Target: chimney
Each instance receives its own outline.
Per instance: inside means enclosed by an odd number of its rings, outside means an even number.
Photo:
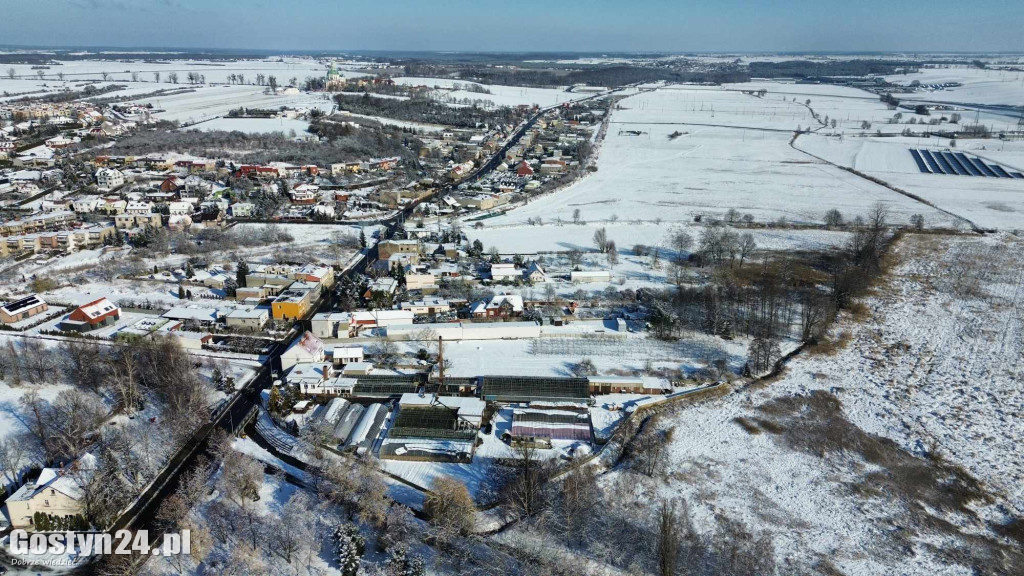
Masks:
[[[323,367],[323,380],[325,381],[329,378],[330,365],[325,364]]]

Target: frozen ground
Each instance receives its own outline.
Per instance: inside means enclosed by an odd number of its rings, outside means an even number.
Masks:
[[[950,65],[949,67],[924,69],[917,73],[904,75],[888,76],[887,80],[908,86],[914,79],[926,85],[956,82],[963,84],[957,87],[895,95],[910,100],[922,100],[940,102],[949,102],[983,104],[998,104],[1016,106],[1024,106],[1024,72],[995,69],[981,69],[966,65]]]
[[[1009,230],[1024,229],[1024,180],[1017,179],[959,176],[921,173],[909,152],[910,148],[949,150],[949,141],[935,138],[837,138],[811,134],[800,136],[794,144],[798,148],[840,165],[851,167],[925,199],[943,209],[969,220],[979,227]],[[956,148],[971,155],[1002,163],[1005,168],[1015,169],[1024,165],[1020,143],[1011,143],[1009,151],[987,150],[988,147],[1006,148],[997,141],[983,140],[965,140],[964,145]]]
[[[271,224],[243,223],[236,226],[235,230],[244,235],[248,231],[255,231],[272,226],[291,235],[295,239],[288,244],[271,245],[246,251],[246,257],[258,259],[262,256],[273,261],[297,261],[306,258],[314,262],[343,265],[350,261],[359,251],[358,244],[353,244],[358,238],[361,229],[364,233],[369,247],[375,244],[374,235],[378,228],[375,224],[365,226],[324,224]]]
[[[830,567],[847,576],[1020,573],[1019,545],[996,536],[992,527],[1024,514],[1024,462],[1019,457],[1019,441],[1024,433],[1020,359],[1024,348],[1024,280],[1020,240],[1004,235],[986,238],[906,237],[895,250],[900,262],[889,281],[868,300],[869,315],[861,323],[844,317],[833,332],[843,343],[834,354],[802,355],[791,363],[780,380],[679,410],[662,424],[675,427],[665,481],[647,481],[619,468],[601,478],[606,487],[628,488],[622,497],[645,503],[658,498],[686,498],[698,530],[709,530],[718,514],[743,521],[752,532],[771,534],[781,571],[798,572],[800,567]],[[1002,554],[1016,548],[1017,559]]]
[[[614,240],[620,253],[640,243],[646,246],[668,248],[671,233],[683,229],[695,239],[699,238],[702,226],[691,223],[674,223],[671,227],[654,222],[627,221],[620,219],[614,222],[606,221],[575,225],[568,221],[559,224],[553,221],[546,221],[539,225],[518,225],[490,226],[492,219],[484,220],[485,227],[478,229],[468,226],[463,228],[470,242],[479,239],[484,245],[486,251],[495,246],[501,254],[532,254],[548,252],[565,252],[575,249],[585,252],[595,250],[593,239],[594,233],[601,228],[605,229],[609,240]],[[738,233],[751,232],[759,249],[776,251],[821,250],[846,244],[850,236],[849,232],[815,229],[736,229]]]
[[[486,100],[497,106],[535,105],[545,107],[591,96],[591,93],[578,93],[566,92],[564,87],[554,88],[535,88],[527,87],[479,84],[491,92],[491,94],[480,93],[463,90],[451,90],[454,84],[468,85],[477,83],[459,80],[436,78],[408,77],[396,77],[395,82],[399,84],[442,88],[431,93],[433,97],[441,101],[469,99],[474,100]]]
[[[649,359],[651,367],[678,369],[686,373],[706,367],[708,359],[725,358],[732,369],[739,371],[746,361],[746,343],[741,339],[729,341],[696,333],[677,342],[661,342],[637,333],[620,333],[600,322],[580,321],[571,324],[561,330],[557,327],[544,326],[545,332],[542,338],[534,339],[478,341],[451,341],[445,347],[445,360],[452,363],[445,373],[453,377],[470,377],[484,375],[545,376],[570,377],[574,364],[588,357],[594,364],[600,374],[621,374],[643,373]],[[413,341],[405,345],[414,352],[422,345]]]
[[[281,132],[287,135],[294,131],[298,135],[304,134],[310,123],[303,120],[283,118],[232,118],[226,117],[212,120],[195,125],[194,128],[203,131],[239,131],[249,133],[258,133]]]
[[[272,75],[277,77],[279,85],[285,86],[293,76],[300,83],[308,77],[321,77],[325,75],[327,68],[312,58],[302,57],[270,57],[261,59],[246,59],[233,61],[213,60],[170,60],[158,62],[146,62],[141,60],[130,62],[106,60],[68,60],[44,70],[45,81],[52,85],[60,83],[55,75],[63,73],[68,84],[94,83],[103,81],[102,73],[107,71],[109,82],[130,83],[132,71],[137,73],[142,84],[155,84],[154,72],[160,72],[163,83],[169,83],[168,74],[177,73],[179,77],[179,86],[186,85],[187,73],[192,72],[203,74],[208,83],[227,83],[230,74],[244,74],[247,82],[254,82],[257,74]],[[4,77],[0,86],[0,91],[9,90],[13,92],[21,81],[38,81],[35,70],[26,64],[4,65]],[[338,67],[342,74],[349,77],[364,75],[358,63],[352,62]],[[17,78],[8,80],[6,70],[14,67]]]
[[[232,110],[240,107],[255,108],[278,108],[282,106],[305,108],[317,108],[328,113],[334,106],[328,94],[303,93],[292,95],[265,93],[265,88],[261,86],[245,85],[207,85],[197,87],[194,92],[158,96],[137,100],[141,104],[152,104],[157,118],[177,121],[189,124],[227,115]]]
[[[906,222],[912,214],[920,213],[931,226],[956,226],[957,220],[926,205],[850,173],[828,165],[788,146],[796,125],[809,126],[810,116],[803,104],[774,99],[771,93],[763,99],[732,91],[670,87],[628,97],[615,112],[597,160],[598,171],[562,190],[485,222],[487,226],[525,224],[528,219],[571,221],[573,212],[578,209],[583,220],[604,221],[616,216],[621,220],[650,222],[658,219],[667,224],[692,221],[695,216],[705,214],[720,215],[730,208],[752,215],[758,222],[777,221],[821,223],[826,210],[834,207],[849,217],[867,212],[877,201],[887,204],[896,223]]]

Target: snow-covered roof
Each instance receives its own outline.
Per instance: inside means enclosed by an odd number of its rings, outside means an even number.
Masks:
[[[99,299],[79,307],[79,311],[86,316],[90,320],[98,318],[102,315],[118,309],[118,308],[105,297]]]
[[[81,500],[84,496],[81,483],[86,480],[96,470],[97,462],[95,456],[87,453],[65,468],[44,468],[35,482],[31,482],[24,485],[9,498],[13,500],[28,500],[47,489],[55,490],[75,500]]]

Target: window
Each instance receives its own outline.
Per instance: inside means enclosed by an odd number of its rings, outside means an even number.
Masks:
[[[44,500],[44,506],[50,506],[50,503],[48,499],[46,500]]]

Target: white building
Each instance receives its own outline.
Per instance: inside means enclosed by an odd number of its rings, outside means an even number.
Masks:
[[[252,216],[255,210],[254,204],[246,202],[237,202],[239,203],[232,204],[229,209],[230,216],[234,218],[247,218]]]
[[[97,171],[96,174],[97,184],[99,188],[109,190],[125,184],[125,178],[123,173],[116,169],[103,168]]]
[[[325,347],[323,341],[318,338],[307,330],[303,335],[296,339],[286,351],[280,357],[282,369],[285,370],[299,363],[323,363],[325,360]]]

